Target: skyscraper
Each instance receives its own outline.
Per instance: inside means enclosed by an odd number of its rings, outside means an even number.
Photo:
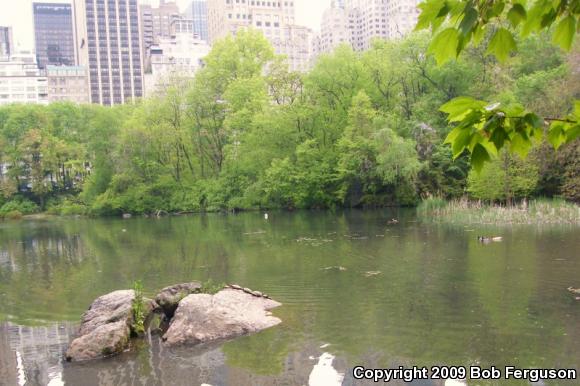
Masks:
[[[185,12],[187,19],[193,20],[193,33],[196,38],[208,41],[208,19],[207,4],[207,0],[193,0],[187,8]]]
[[[70,4],[62,3],[33,3],[33,13],[36,51],[38,66],[44,68],[48,65],[74,65],[74,43],[72,9]]]
[[[139,18],[137,0],[74,0],[76,47],[76,55],[78,64],[87,66],[89,70],[90,102],[106,105],[111,105],[131,102],[143,95],[142,52],[139,31]]]
[[[0,60],[7,60],[11,54],[13,50],[12,27],[0,26]]]

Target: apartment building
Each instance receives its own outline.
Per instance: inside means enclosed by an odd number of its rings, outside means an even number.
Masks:
[[[13,54],[5,60],[0,61],[0,105],[15,103],[29,103],[48,104],[47,84],[47,80],[42,71],[38,69],[35,54],[28,52],[21,52],[23,53]]]
[[[320,33],[316,37],[316,53],[331,52],[337,45],[347,42],[357,51],[363,51],[370,48],[374,39],[394,39],[401,38],[414,29],[419,12],[417,8],[417,0],[338,0],[332,2],[330,7],[323,14]]]
[[[388,22],[388,36],[393,39],[403,37],[415,28],[420,11],[418,8],[419,0],[389,0],[386,7],[386,14]]]
[[[288,56],[290,67],[294,70],[302,70],[308,68],[310,63],[312,32],[309,28],[295,25],[295,6],[293,1],[231,0],[208,0],[208,33],[210,44],[229,34],[235,35],[239,29],[251,27],[260,30],[272,44],[276,53]]]
[[[86,67],[82,66],[57,66],[47,65],[46,72],[48,92],[48,98],[49,102],[66,101],[82,104],[90,102],[89,95],[88,75]]]
[[[172,34],[171,31],[171,26],[174,21],[182,18],[178,5],[174,2],[166,2],[161,0],[158,7],[154,7],[145,4],[140,5],[141,23],[143,30],[143,40],[152,44],[157,44],[161,38],[170,38]]]
[[[75,16],[75,54],[77,63],[88,68],[89,74],[90,102],[105,105],[112,105],[132,102],[143,95],[142,48],[139,27],[139,12],[136,0],[74,0],[73,4]]]
[[[164,89],[171,80],[172,77],[193,77],[198,70],[203,66],[203,60],[212,48],[203,40],[195,38],[191,31],[184,32],[179,32],[170,38],[161,38],[159,44],[152,46],[150,50],[151,54],[151,73],[145,75],[146,91],[146,95],[148,96]]]
[[[73,18],[71,3],[37,3],[36,1],[33,5],[33,12],[35,44],[38,66],[42,69],[49,65],[75,65],[74,52]]]
[[[342,2],[332,1],[330,9],[329,7],[323,12],[320,31],[315,38],[315,52],[319,53],[326,52],[330,52],[337,46],[344,43],[350,44],[353,39],[353,32],[354,26],[351,26],[349,13]]]

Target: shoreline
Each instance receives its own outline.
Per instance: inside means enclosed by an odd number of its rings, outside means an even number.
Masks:
[[[471,201],[464,199],[447,201],[437,198],[430,198],[422,202],[417,208],[417,215],[423,222],[440,223],[459,225],[580,225],[580,205],[559,199],[545,199],[541,198],[512,204],[501,205],[479,201]]]

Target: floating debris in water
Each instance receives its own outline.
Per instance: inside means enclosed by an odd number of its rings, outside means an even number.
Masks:
[[[265,231],[261,230],[260,231],[252,232],[242,233],[245,235],[254,235],[267,233]]]
[[[366,277],[371,277],[379,275],[383,272],[380,271],[368,271],[364,273]]]
[[[346,271],[347,269],[345,267],[341,266],[328,266],[330,267],[321,268],[324,270],[331,270]]]
[[[298,242],[306,242],[317,241],[317,239],[313,238],[303,237],[301,237],[295,240]]]
[[[320,239],[304,237],[301,237],[295,240],[298,242],[311,244],[309,245],[314,246],[319,246],[325,243],[333,242],[333,240],[329,239]]]
[[[368,236],[363,236],[359,234],[355,234],[351,235],[345,234],[343,236],[352,240],[363,240],[368,239]]]
[[[447,379],[445,382],[444,386],[467,386],[467,384],[465,380],[463,379]]]
[[[324,343],[326,344],[321,345],[320,348],[323,349],[330,346],[330,344],[328,343]]]

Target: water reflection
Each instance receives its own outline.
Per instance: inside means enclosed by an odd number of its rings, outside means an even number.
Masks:
[[[342,384],[355,384],[350,373],[352,366],[378,367],[456,365],[580,368],[580,307],[565,289],[571,285],[579,286],[580,267],[578,227],[458,228],[416,223],[413,212],[333,212],[271,213],[267,222],[259,212],[232,216],[211,215],[176,218],[117,220],[58,220],[54,222],[0,222],[0,318],[9,321],[0,328],[1,347],[0,379],[9,379],[10,386],[26,380],[29,384],[192,384],[224,385],[229,384],[307,384],[324,351],[334,357],[327,369],[345,375]],[[142,279],[148,293],[173,283],[210,277],[217,281],[237,283],[266,292],[285,305],[274,311],[284,324],[259,334],[201,350],[170,351],[153,338],[152,344],[116,359],[81,365],[62,365],[61,357],[80,315],[94,298],[112,290],[130,287],[135,279]],[[477,234],[502,235],[503,242],[483,245],[476,240]],[[38,329],[25,326],[42,324]]]

